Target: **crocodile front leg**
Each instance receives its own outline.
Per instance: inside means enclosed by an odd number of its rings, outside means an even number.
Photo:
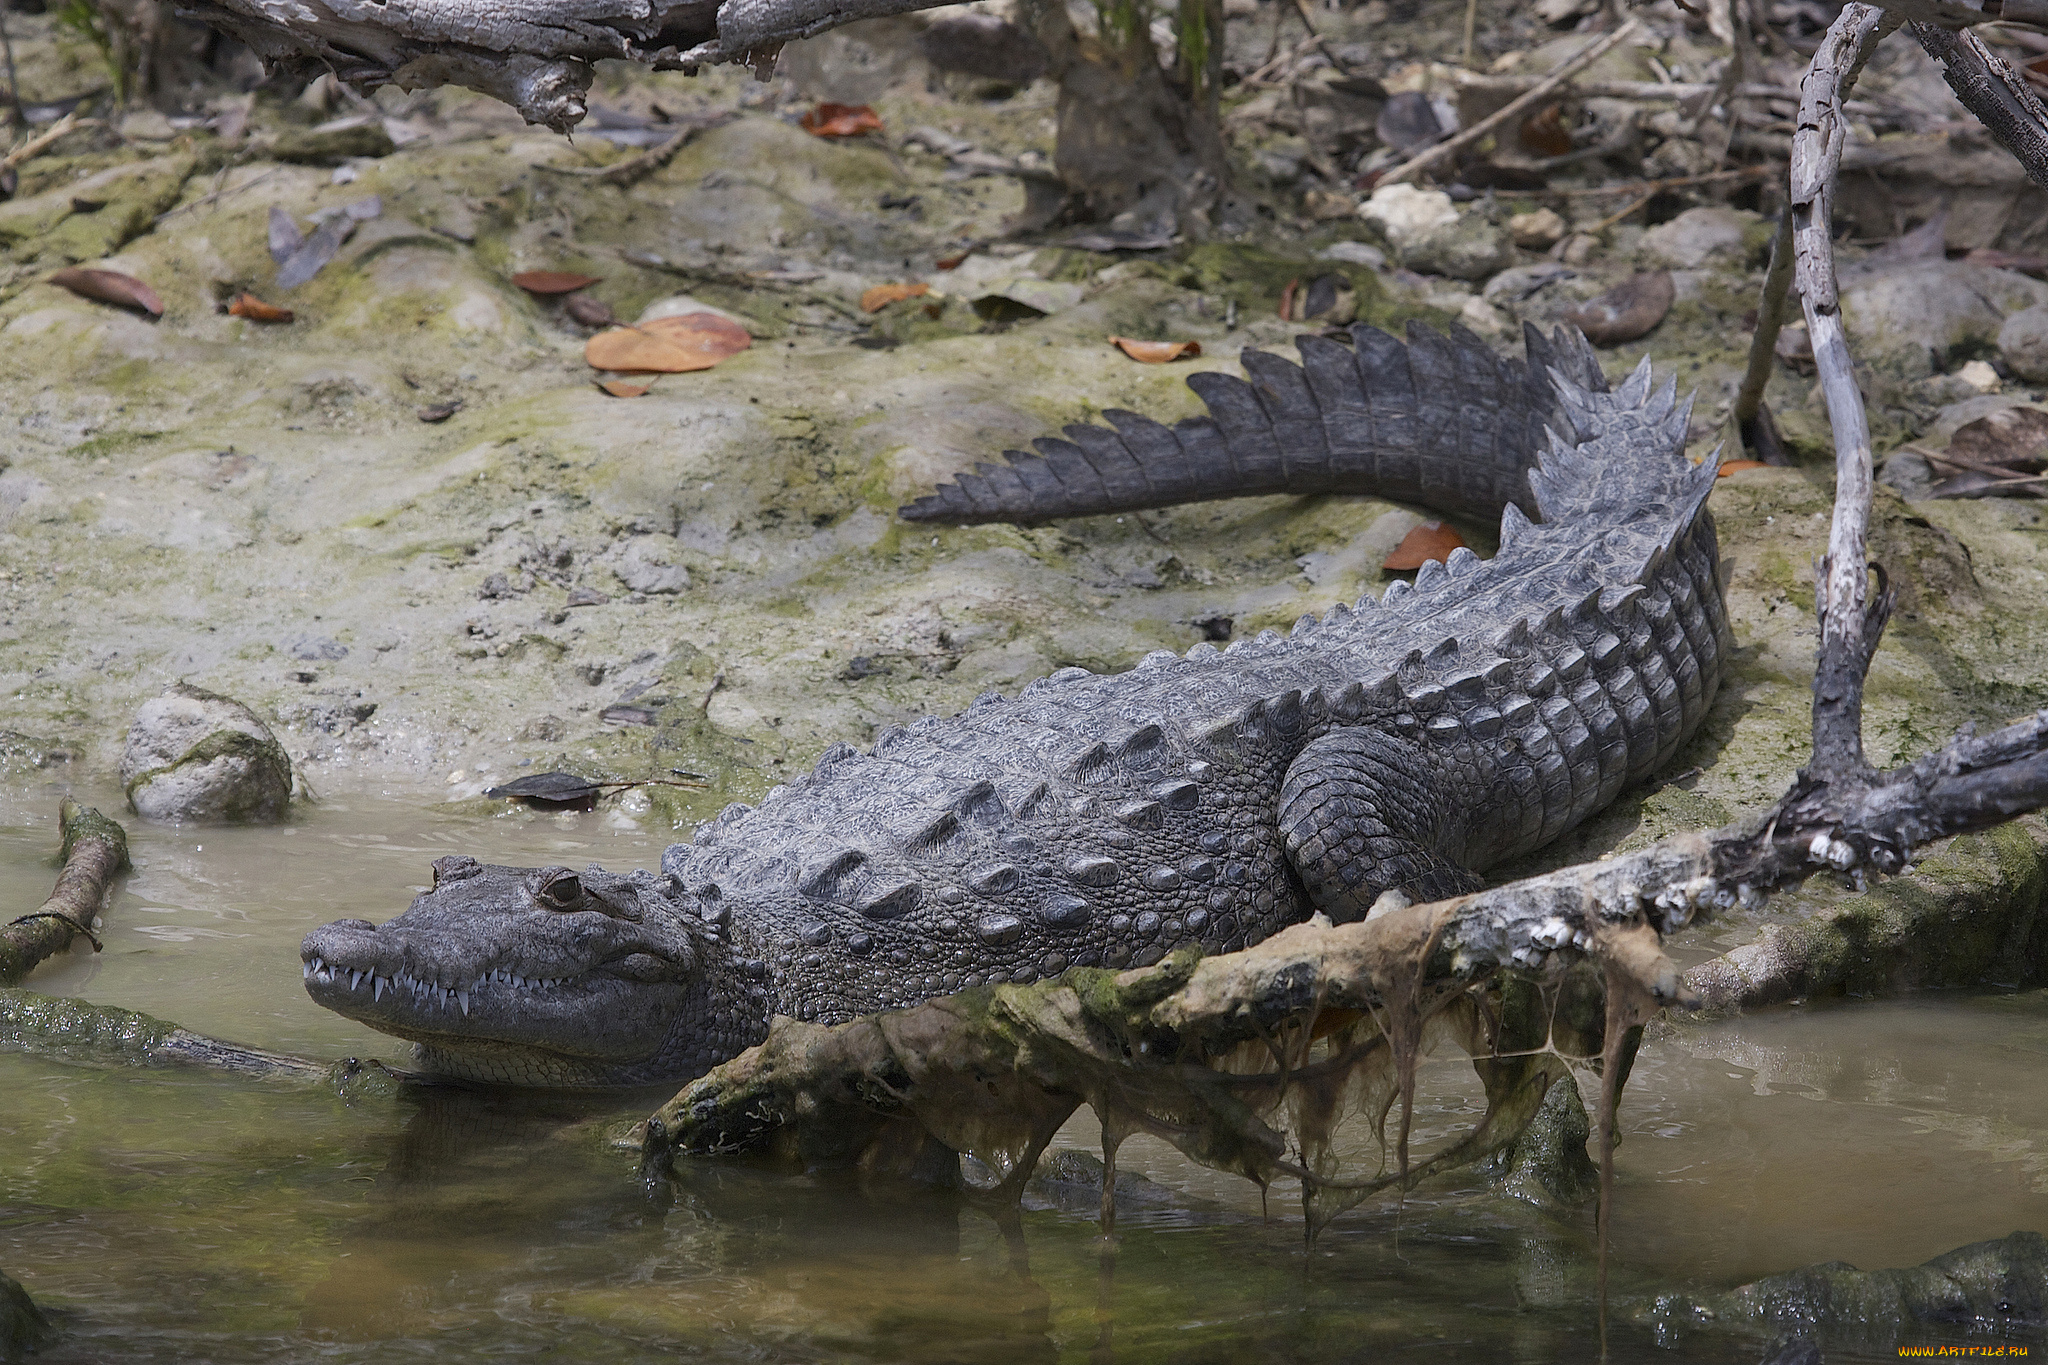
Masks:
[[[1335,730],[1309,743],[1288,769],[1280,794],[1277,821],[1290,860],[1316,908],[1338,923],[1361,920],[1381,893],[1392,888],[1421,903],[1481,890],[1485,880],[1455,859],[1465,848],[1461,803],[1430,753],[1372,728],[1349,727]]]

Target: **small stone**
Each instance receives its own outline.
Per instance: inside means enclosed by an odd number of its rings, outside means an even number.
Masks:
[[[1316,253],[1316,259],[1363,266],[1376,270],[1384,270],[1387,264],[1387,259],[1383,251],[1366,243],[1347,240],[1328,244]]]
[[[1513,246],[1507,231],[1476,212],[1466,214],[1401,248],[1402,263],[1410,269],[1460,280],[1476,281],[1485,279],[1516,263]]]
[[[365,116],[356,116],[306,130],[290,130],[279,135],[270,149],[270,156],[277,161],[332,166],[348,158],[389,156],[395,149],[395,143],[380,122]]]
[[[1981,394],[1998,392],[2001,382],[1996,370],[1983,360],[1971,360],[1962,365],[1956,374],[1963,384]]]
[[[1564,264],[1575,267],[1587,265],[1599,251],[1600,238],[1588,233],[1575,233],[1561,243],[1557,253],[1558,259]]]
[[[2048,383],[2048,303],[2023,309],[2005,318],[1998,334],[1998,343],[2001,354],[2016,375],[2029,383]]]
[[[1673,269],[1699,269],[1714,266],[1740,266],[1748,255],[1751,236],[1761,221],[1757,214],[1723,206],[1704,206],[1688,209],[1676,217],[1645,232],[1641,240],[1641,251],[1646,261]]]
[[[1516,246],[1525,250],[1546,251],[1566,235],[1567,225],[1561,216],[1551,209],[1544,208],[1531,212],[1512,215],[1507,225],[1510,236]]]
[[[1358,210],[1359,217],[1378,227],[1398,252],[1434,232],[1457,223],[1460,215],[1448,194],[1438,190],[1425,190],[1403,183],[1378,188]]]
[[[676,562],[677,546],[674,537],[650,534],[632,538],[621,547],[614,571],[625,586],[635,592],[649,594],[674,594],[689,588],[691,580],[687,569]]]
[[[175,822],[273,823],[284,817],[291,796],[292,772],[289,759],[265,723],[241,703],[198,687],[178,682],[139,708],[124,747],[120,769],[131,807],[145,819]]]

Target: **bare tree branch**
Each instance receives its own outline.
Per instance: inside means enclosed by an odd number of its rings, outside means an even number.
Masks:
[[[1809,771],[1820,778],[1859,776],[1865,772],[1861,728],[1862,681],[1891,603],[1888,592],[1866,613],[1866,534],[1873,476],[1867,417],[1855,379],[1840,311],[1832,248],[1832,200],[1848,126],[1841,102],[1876,44],[1900,23],[1876,4],[1847,5],[1825,35],[1801,81],[1801,102],[1790,161],[1788,214],[1792,227],[1795,273],[1837,449],[1836,501],[1828,554],[1822,568],[1821,641],[1814,685],[1813,760]]]
[[[2035,183],[2048,190],[2048,110],[2009,63],[1989,49],[1977,35],[1917,21],[1910,26],[1914,37],[1943,67],[1944,76],[1958,98],[2015,157]]]
[[[35,910],[0,927],[0,987],[16,984],[42,960],[68,949],[76,937],[84,936],[98,952],[101,945],[91,930],[114,876],[129,866],[125,832],[118,823],[66,797],[60,805],[63,868],[49,897]]]

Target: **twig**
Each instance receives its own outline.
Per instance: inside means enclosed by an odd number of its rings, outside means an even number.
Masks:
[[[1450,138],[1423,151],[1393,170],[1381,176],[1377,183],[1382,185],[1393,184],[1409,179],[1488,134],[1495,128],[1533,107],[1573,75],[1637,32],[1640,21],[1632,20],[1612,33],[1591,42],[1539,83],[1495,113]]]
[[[1649,192],[1654,193],[1673,188],[1743,179],[1757,178],[1770,174],[1773,168],[1766,166],[1748,166],[1702,174],[1618,183],[1604,186],[1547,191],[1551,194],[1566,197],[1577,197]]]
[[[50,895],[39,908],[0,927],[0,987],[19,983],[40,961],[68,949],[76,937],[84,936],[98,952],[101,946],[90,926],[104,903],[112,877],[129,865],[125,833],[119,824],[66,797],[59,807],[64,866]]]
[[[158,216],[155,221],[158,225],[175,216],[198,209],[228,196],[244,192],[280,173],[285,167],[273,167],[231,188],[216,189],[190,203],[177,206]],[[225,176],[230,168],[224,166],[220,175]]]
[[[728,122],[738,116],[733,111],[723,110],[709,114],[690,117],[679,131],[667,141],[626,160],[603,167],[567,167],[543,164],[538,168],[558,174],[585,177],[602,183],[629,186],[664,166],[697,134]]]
[[[74,110],[66,114],[49,128],[0,157],[0,173],[26,162],[72,131],[99,126],[100,119],[79,119]]]
[[[1769,463],[1783,463],[1783,452],[1774,426],[1763,412],[1762,397],[1775,363],[1775,347],[1781,330],[1784,304],[1789,290],[1793,261],[1792,218],[1789,212],[1781,216],[1772,246],[1769,266],[1759,305],[1757,323],[1752,340],[1744,379],[1732,412],[1744,447]]]
[[[1622,209],[1585,230],[1590,234],[1596,234],[1620,222],[1649,204],[1661,191],[1654,189],[1642,195]]]
[[[26,129],[28,122],[20,91],[14,51],[10,35],[5,22],[6,4],[0,4],[0,48],[4,48],[5,63],[8,88],[8,110],[13,125]]]
[[[1959,32],[1929,24],[1915,23],[1910,30],[1925,50],[1942,65],[1944,77],[1960,101],[2015,156],[2032,181],[2048,189],[2048,110],[2009,63],[1991,51],[1975,33]]]
[[[1812,778],[1858,781],[1868,773],[1860,734],[1863,679],[1890,606],[1888,591],[1866,610],[1869,569],[1866,562],[1866,531],[1873,484],[1872,456],[1866,413],[1854,375],[1839,305],[1832,247],[1832,198],[1848,125],[1839,103],[1877,43],[1899,23],[1876,5],[1852,2],[1837,17],[1801,79],[1802,98],[1789,173],[1788,215],[1792,228],[1796,275],[1837,453],[1835,509],[1820,587],[1821,635],[1814,684]]]

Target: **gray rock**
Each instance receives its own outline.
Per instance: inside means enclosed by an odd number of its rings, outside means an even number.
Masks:
[[[286,646],[293,658],[304,661],[334,661],[346,657],[349,652],[348,647],[330,637],[322,636],[298,636]]]
[[[1998,333],[1998,344],[2002,355],[2016,375],[2031,383],[2048,383],[2048,304],[2038,304],[2013,313],[2005,319]]]
[[[1516,252],[1507,230],[1474,212],[1461,215],[1455,222],[1426,233],[1401,251],[1402,264],[1418,272],[1471,281],[1483,280],[1516,263]]]
[[[630,591],[648,594],[677,594],[690,586],[690,576],[686,568],[676,562],[677,545],[673,537],[650,534],[633,538],[622,545],[613,571]]]
[[[1691,270],[1714,266],[1740,266],[1747,260],[1751,235],[1761,221],[1758,214],[1723,206],[1705,206],[1686,210],[1675,218],[1645,232],[1639,248],[1646,261],[1672,269]]]
[[[54,1328],[20,1284],[4,1272],[0,1272],[0,1359],[13,1360],[23,1353],[36,1350],[54,1336]]]
[[[2008,316],[2048,303],[2048,285],[2016,272],[1969,265],[1962,262],[1928,260],[1845,279],[1841,307],[1854,354],[1909,380],[1947,368],[1941,361],[1960,347],[1994,342]]]
[[[263,721],[238,701],[180,682],[143,704],[130,728],[121,762],[121,774],[132,809],[146,819],[174,822],[270,823],[284,818],[292,789],[291,761]]]

